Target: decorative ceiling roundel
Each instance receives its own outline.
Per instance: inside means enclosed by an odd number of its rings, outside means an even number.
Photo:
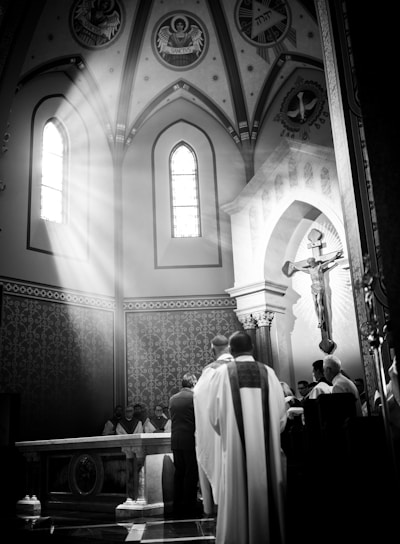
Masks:
[[[192,15],[185,12],[176,12],[164,18],[157,24],[153,33],[153,49],[158,60],[165,65],[173,69],[180,70],[191,68],[198,64],[204,56],[208,45],[208,37],[203,23]]]
[[[300,80],[286,95],[283,100],[279,113],[275,120],[279,120],[287,131],[285,137],[294,136],[300,139],[305,140],[309,138],[309,132],[312,127],[318,129],[325,124],[329,113],[324,109],[326,104],[326,92],[317,81],[305,80]]]
[[[291,26],[291,14],[288,6],[286,0],[271,0],[266,3],[258,2],[254,0],[239,0],[236,5],[236,24],[243,37],[252,44],[260,48],[274,47],[280,42],[284,40]]]
[[[98,48],[107,46],[116,39],[120,32],[122,24],[122,12],[121,7],[117,0],[77,0],[72,7],[70,15],[70,24],[73,36],[83,46],[89,48]]]

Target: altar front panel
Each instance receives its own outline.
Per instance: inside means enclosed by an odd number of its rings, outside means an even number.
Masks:
[[[75,509],[99,512],[112,512],[128,500],[136,507],[131,511],[133,516],[143,510],[151,514],[152,505],[157,505],[157,510],[171,507],[174,466],[170,446],[170,433],[156,433],[119,436],[96,437],[24,442],[17,442],[16,446],[26,460],[26,495],[37,495],[43,507],[49,509]]]

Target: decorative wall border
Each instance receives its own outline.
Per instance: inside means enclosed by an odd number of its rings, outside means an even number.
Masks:
[[[113,297],[100,296],[69,289],[4,277],[0,276],[0,284],[3,288],[3,295],[9,295],[23,297],[28,297],[33,299],[49,301],[110,310],[115,310],[116,304]],[[123,303],[123,311],[130,312],[173,311],[215,309],[219,308],[236,309],[236,299],[227,295],[207,295],[209,296],[167,297],[126,298]]]
[[[33,299],[70,304],[81,306],[111,310],[115,310],[115,302],[113,297],[107,297],[84,293],[79,291],[24,281],[6,278],[0,276],[0,282],[3,287],[3,295],[9,295],[23,297],[28,297]]]
[[[124,312],[140,312],[163,311],[201,310],[206,309],[226,308],[231,309],[236,309],[236,299],[228,296],[214,295],[216,296],[164,297],[125,299],[123,306]]]

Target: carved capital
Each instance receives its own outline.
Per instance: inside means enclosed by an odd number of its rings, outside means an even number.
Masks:
[[[32,463],[36,462],[36,463],[40,461],[40,453],[38,452],[24,452],[23,454],[28,463]]]
[[[244,314],[242,315],[238,315],[238,318],[240,322],[245,330],[251,330],[256,329],[257,325],[256,321],[253,316],[252,314]]]
[[[269,311],[262,311],[254,314],[253,315],[256,321],[258,327],[266,327],[270,328],[275,315],[275,312]]]
[[[140,454],[140,449],[138,450],[138,448],[130,446],[124,446],[120,448],[122,449],[121,450],[125,455],[127,459],[131,459],[135,457],[135,454],[136,456],[139,451]]]

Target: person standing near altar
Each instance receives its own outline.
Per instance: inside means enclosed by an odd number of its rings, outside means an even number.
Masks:
[[[215,360],[204,367],[201,375],[194,389],[194,404],[196,423],[196,454],[198,463],[200,487],[203,501],[203,507],[204,513],[208,516],[216,515],[217,509],[217,501],[219,486],[219,482],[221,451],[221,441],[220,437],[211,426],[207,410],[208,402],[210,398],[208,388],[211,377],[217,368],[221,365],[234,359],[230,353],[228,338],[223,335],[216,335],[211,341],[211,351]],[[211,481],[214,484],[214,488],[211,487]]]
[[[312,370],[313,378],[316,383],[310,392],[308,396],[309,399],[317,399],[318,396],[322,394],[332,394],[332,384],[328,382],[324,374],[323,361],[322,359],[318,359],[312,363]]]
[[[171,396],[169,402],[169,409],[171,417],[171,445],[175,470],[174,475],[173,508],[175,516],[190,517],[198,514],[197,492],[198,488],[198,468],[195,447],[195,417],[193,401],[193,389],[197,382],[197,377],[193,374],[187,371],[182,378],[180,391]]]
[[[103,436],[111,435],[115,435],[116,433],[116,427],[118,423],[122,418],[124,413],[122,405],[118,404],[119,405],[116,405],[114,409],[113,416],[107,420],[104,426],[102,433]]]
[[[132,434],[143,433],[143,428],[142,423],[140,419],[134,415],[134,407],[131,405],[127,405],[125,409],[124,417],[119,421],[116,427],[116,435]]]
[[[328,382],[332,384],[331,394],[351,393],[354,397],[356,414],[358,416],[362,416],[362,408],[358,390],[355,384],[342,370],[342,364],[340,359],[334,355],[326,355],[323,360],[323,369],[324,375]]]
[[[214,431],[220,435],[222,452],[219,489],[217,500],[218,508],[216,527],[216,543],[221,544],[258,544],[262,542],[281,544],[285,542],[286,479],[284,455],[281,446],[281,434],[286,425],[287,417],[284,395],[279,379],[272,368],[254,359],[252,339],[246,332],[238,331],[229,337],[229,347],[234,360],[218,367],[210,378],[208,413]]]
[[[154,433],[171,432],[171,420],[164,414],[164,410],[162,405],[158,404],[154,408],[154,412],[153,416],[147,419],[144,424],[143,429],[145,433]]]

